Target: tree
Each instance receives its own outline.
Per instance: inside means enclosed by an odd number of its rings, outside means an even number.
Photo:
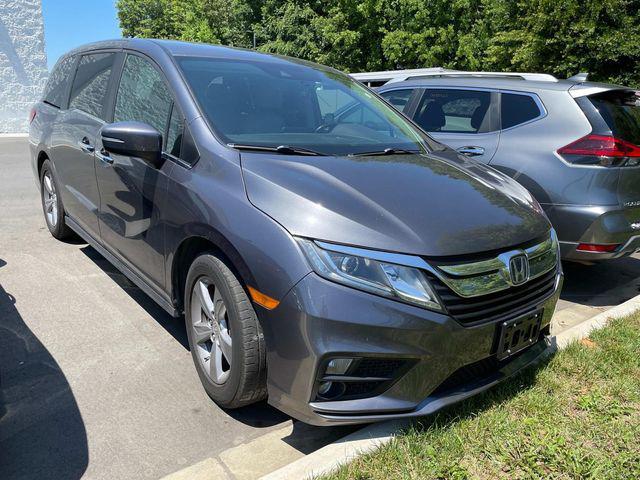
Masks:
[[[124,36],[171,38],[246,47],[251,47],[254,32],[261,51],[289,55],[330,65],[343,70],[352,71],[439,66],[468,70],[531,71],[550,73],[564,77],[584,71],[591,73],[593,79],[640,86],[640,0],[255,0],[117,0],[120,22]]]

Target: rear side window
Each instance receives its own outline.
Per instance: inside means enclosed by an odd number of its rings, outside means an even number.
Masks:
[[[538,105],[532,97],[528,95],[505,93],[501,93],[501,123],[502,129],[508,128],[525,123],[539,117],[542,113]]]
[[[413,91],[412,89],[405,89],[401,90],[396,90],[383,92],[380,94],[383,98],[397,109],[397,110],[402,111],[407,107],[410,98]]]
[[[106,101],[109,84],[116,54],[114,53],[99,53],[86,55],[81,57],[74,80],[70,99],[69,108],[76,108],[106,121]]]
[[[416,111],[415,120],[422,128],[429,132],[467,133],[471,134],[489,131],[490,127],[489,109],[491,101],[491,92],[481,91],[446,89],[427,89],[424,94]]]
[[[61,108],[66,107],[68,88],[71,82],[76,57],[71,56],[62,59],[56,63],[50,75],[44,90],[43,99],[48,104]]]
[[[161,75],[149,61],[136,55],[128,55],[125,62],[117,94],[114,116],[114,121],[138,121],[150,125],[164,135],[166,130],[172,105],[172,97]]]
[[[626,91],[610,91],[602,94],[589,97],[589,99],[598,111],[614,136],[638,145],[640,145],[640,92]]]

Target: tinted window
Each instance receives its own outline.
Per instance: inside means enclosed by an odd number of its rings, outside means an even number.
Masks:
[[[503,93],[501,96],[501,121],[502,129],[509,128],[532,120],[540,116],[541,112],[538,106],[532,97],[525,95]]]
[[[52,105],[62,108],[66,106],[69,85],[71,82],[76,57],[71,56],[61,59],[56,64],[53,69],[45,87],[43,97],[44,101]]]
[[[278,59],[272,62],[210,58],[177,57],[178,62],[206,118],[221,139],[229,143],[274,147],[285,145],[310,149],[327,154],[342,155],[383,150],[387,148],[398,148],[424,151],[427,139],[400,115],[362,85],[345,75],[332,71]]]
[[[594,96],[588,98],[598,110],[603,119],[614,135],[640,146],[640,93],[629,91],[611,91]]]
[[[86,55],[81,57],[74,80],[71,94],[69,108],[76,108],[86,112],[96,117],[106,119],[105,104],[109,82],[115,58],[115,53],[103,53]]]
[[[182,115],[176,107],[174,107],[171,114],[169,125],[167,133],[166,144],[165,151],[178,158],[180,157],[180,153],[184,126],[184,120]]]
[[[404,111],[407,105],[413,91],[412,89],[407,89],[403,90],[397,90],[382,92],[380,95],[393,106],[400,111]]]
[[[437,132],[474,133],[490,131],[490,119],[488,114],[491,98],[490,92],[479,91],[444,89],[427,89],[424,94],[416,111],[415,120],[425,131]]]
[[[169,117],[172,104],[172,97],[160,74],[149,61],[135,55],[127,55],[117,94],[114,116],[114,121],[139,121],[152,126],[164,135]]]

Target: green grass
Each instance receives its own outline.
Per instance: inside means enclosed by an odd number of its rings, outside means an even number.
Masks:
[[[589,339],[573,344],[536,369],[530,369],[488,392],[421,421],[377,451],[359,458],[334,474],[323,478],[327,480],[358,479],[538,479],[640,479],[640,313],[614,322],[604,329],[593,333]]]

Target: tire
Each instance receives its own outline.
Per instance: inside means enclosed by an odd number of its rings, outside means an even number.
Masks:
[[[50,160],[46,159],[43,163],[40,174],[40,179],[41,201],[46,224],[52,236],[59,240],[64,240],[73,236],[73,232],[66,224],[64,220],[65,216],[65,212],[57,182],[51,164]]]
[[[207,253],[196,258],[191,265],[187,277],[185,288],[185,322],[189,344],[196,370],[207,393],[219,406],[229,409],[241,407],[266,398],[266,353],[264,337],[254,309],[245,291],[234,274],[222,259],[211,253]],[[205,315],[204,310],[213,310],[213,315]],[[210,302],[205,299],[208,292]]]

